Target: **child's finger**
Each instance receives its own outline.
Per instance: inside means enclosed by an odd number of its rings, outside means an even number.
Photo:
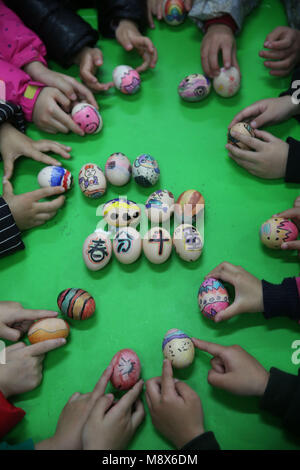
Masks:
[[[289,57],[283,60],[275,61],[265,61],[264,64],[266,67],[271,69],[275,71],[279,70],[288,69],[290,66],[290,61]]]
[[[54,186],[56,187],[49,187],[43,188],[33,191],[29,193],[34,201],[38,201],[41,199],[43,199],[48,197],[60,195],[61,193],[65,193],[65,189],[63,187],[59,186]]]
[[[238,272],[238,267],[230,263],[225,261],[217,266],[209,273],[205,276],[205,280],[211,277],[213,278],[220,279],[226,282],[231,282],[231,281]]]
[[[55,92],[53,96],[54,100],[58,102],[60,105],[65,111],[65,112],[69,112],[70,107],[71,103],[70,99],[63,93],[60,90],[56,89],[55,88]]]
[[[265,142],[269,143],[275,140],[274,136],[268,132],[256,129],[255,130],[255,136],[259,139],[263,140]]]
[[[112,410],[117,410],[122,411],[125,413],[129,410],[130,410],[133,405],[137,400],[139,396],[142,391],[143,385],[144,384],[143,380],[139,380],[126,394],[122,396],[122,397]]]
[[[5,339],[9,341],[18,341],[21,335],[21,333],[19,330],[11,328],[6,325],[2,324],[4,325],[1,325],[1,338]]]
[[[95,399],[95,397],[97,398],[104,395],[105,393],[106,388],[109,381],[113,372],[113,367],[111,362],[106,369],[105,369],[100,378],[97,382],[93,390],[92,394]]]
[[[135,404],[135,408],[132,414],[132,415],[131,419],[134,430],[136,430],[142,422],[145,416],[145,412],[144,407],[141,400],[137,400]]]
[[[4,164],[4,173],[3,177],[8,179],[12,177],[14,165],[14,160],[10,158],[5,158],[3,162]]]
[[[295,240],[297,241],[286,242],[281,245],[281,249],[284,250],[300,250],[300,240]]]
[[[78,93],[89,103],[95,107],[97,109],[99,108],[98,104],[95,99],[93,94],[87,87],[80,83],[76,81],[76,85],[74,87],[77,92]]]
[[[256,150],[257,151],[262,150],[263,146],[263,143],[258,139],[257,138],[246,135],[240,133],[235,131],[231,131],[231,136],[235,138],[252,149]],[[236,155],[238,156],[242,156],[243,158],[243,155]],[[240,148],[235,146],[234,146],[236,148]],[[251,155],[252,154],[248,155],[251,156]]]
[[[14,321],[21,322],[19,321],[30,320],[38,320],[44,318],[50,318],[57,317],[58,313],[55,311],[44,310],[32,309],[20,309],[14,316]]]
[[[223,352],[227,348],[218,344],[201,340],[195,338],[191,338],[195,347],[200,350],[208,353],[213,356],[218,356],[222,357]]]
[[[215,315],[213,319],[215,323],[218,323],[224,320],[226,320],[241,313],[241,311],[239,307],[237,302],[235,302],[227,308],[219,312]]]
[[[67,343],[65,338],[56,338],[58,339],[54,339],[48,340],[31,345],[26,347],[26,349],[23,354],[29,356],[27,355],[36,356],[43,355],[48,352],[50,351],[58,348]]]
[[[234,146],[231,144],[226,144],[226,149],[230,152],[230,156],[233,160],[237,161],[237,158],[240,162],[247,163],[253,163],[257,161],[257,157],[256,152],[252,152],[247,150],[241,149],[238,147]]]
[[[155,377],[148,380],[147,381],[145,387],[146,385],[146,393],[150,402],[152,407],[154,407],[153,406],[155,402],[159,402],[161,397],[161,377]]]
[[[37,202],[36,204],[36,208],[38,213],[50,213],[55,212],[61,208],[64,205],[65,201],[65,196],[58,196],[60,197],[56,198],[49,202]]]
[[[275,76],[281,77],[286,76],[291,72],[291,68],[286,69],[278,70],[274,71],[276,70],[271,70],[269,73],[270,75]]]
[[[294,218],[299,220],[300,218],[300,207],[296,207],[286,210],[274,215],[273,217],[276,216],[285,218],[289,218],[293,219]]]
[[[42,141],[37,141],[34,143],[34,147],[41,152],[50,152],[50,151],[59,155],[65,158],[70,158],[70,154],[69,152],[73,149],[69,146],[67,146],[54,141],[48,140],[40,140]]]
[[[47,213],[38,213],[35,217],[35,221],[38,223],[44,223],[52,219],[56,214],[56,212],[49,212]]]
[[[164,359],[163,364],[162,372],[161,385],[161,394],[164,396],[172,396],[177,395],[174,383],[173,375],[173,371],[171,363],[168,359]]]
[[[232,44],[225,43],[221,45],[222,54],[224,67],[227,69],[231,67],[232,63],[231,61],[232,53]]]
[[[37,161],[42,162],[48,165],[59,166],[63,165],[61,163],[61,162],[52,157],[48,156],[48,155],[36,150],[37,151],[32,152],[31,155],[27,155],[30,157],[34,160]]]
[[[78,135],[83,136],[84,135],[84,131],[74,122],[72,118],[61,109],[58,106],[54,108],[53,114],[53,118],[56,122],[57,128],[64,128],[68,131],[67,132],[71,131]],[[60,131],[65,133],[67,133],[62,130]]]
[[[223,362],[220,358],[216,356],[217,357],[213,357],[210,361],[210,363],[212,367],[216,372],[221,373],[225,373],[225,368]]]

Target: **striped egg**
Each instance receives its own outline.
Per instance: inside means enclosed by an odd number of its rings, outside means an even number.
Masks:
[[[182,193],[179,197],[174,207],[174,212],[177,218],[181,221],[187,223],[192,223],[197,217],[203,209],[205,203],[204,199],[202,195],[199,191],[195,190],[187,190]]]
[[[94,314],[96,306],[94,299],[87,291],[80,289],[73,288],[69,288],[64,290],[58,295],[57,302],[59,308],[63,314],[75,320],[85,320],[89,318]]]
[[[59,166],[47,166],[40,171],[38,175],[38,182],[41,188],[61,186],[66,190],[71,187],[73,181],[73,177],[71,173],[66,169]]]
[[[37,321],[29,328],[28,333],[28,338],[31,344],[33,344],[44,341],[52,339],[63,338],[67,338],[69,334],[70,329],[68,323],[64,320],[60,318],[46,318]]]

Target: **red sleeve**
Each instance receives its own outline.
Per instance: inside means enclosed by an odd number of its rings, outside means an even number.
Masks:
[[[22,420],[25,415],[25,411],[20,408],[16,407],[7,401],[3,394],[0,391],[0,439],[6,434]]]
[[[226,14],[222,16],[217,18],[213,18],[209,20],[205,21],[204,25],[205,31],[206,33],[209,26],[210,26],[214,24],[223,24],[231,28],[234,34],[238,28],[233,18],[228,14]]]

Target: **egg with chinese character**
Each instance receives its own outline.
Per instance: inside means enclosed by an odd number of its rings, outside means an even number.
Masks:
[[[200,257],[202,252],[203,244],[199,231],[192,225],[188,224],[181,224],[175,229],[173,236],[173,242],[175,250],[179,257],[185,261],[196,261]]]
[[[219,75],[213,79],[213,85],[215,90],[220,96],[225,97],[231,97],[235,95],[238,91],[240,87],[240,74],[237,68],[232,66],[228,69],[222,68]]]
[[[162,346],[163,352],[164,357],[170,360],[173,367],[180,369],[185,368],[191,365],[194,359],[194,345],[190,337],[180,330],[176,329],[170,329],[164,337]]]
[[[73,107],[71,115],[74,122],[83,130],[85,134],[95,134],[101,131],[103,126],[103,121],[101,116],[98,110],[93,106],[87,103],[79,103]]]
[[[261,226],[260,233],[260,238],[262,243],[269,248],[274,249],[280,249],[282,244],[282,243],[296,240],[298,236],[298,228],[291,220],[280,217],[273,217],[268,220]]]
[[[105,173],[106,177],[111,184],[115,186],[122,186],[126,184],[130,181],[132,170],[131,164],[129,160],[123,153],[118,152],[111,155],[108,159],[105,166]]]
[[[149,220],[154,223],[164,222],[170,219],[174,211],[174,205],[175,201],[174,196],[170,191],[166,190],[157,190],[150,195],[147,200],[145,206],[145,212]]]
[[[137,226],[139,223],[141,215],[141,209],[136,203],[125,198],[116,198],[109,201],[104,205],[103,210],[103,216],[106,222],[109,226],[116,227],[133,226]]]
[[[131,264],[135,262],[140,256],[142,249],[142,242],[140,234],[137,230],[132,227],[123,227],[118,230],[115,236],[113,242],[113,250],[116,257],[121,263],[126,264]]]
[[[67,190],[72,186],[73,178],[72,174],[64,168],[59,166],[46,166],[39,172],[38,177],[38,182],[41,188],[50,187],[55,187],[60,186]]]
[[[201,74],[191,74],[184,78],[180,83],[178,87],[178,92],[181,98],[186,101],[191,102],[197,102],[203,100],[210,93],[211,87],[211,83],[209,79],[205,76]]]
[[[150,187],[155,185],[159,179],[160,175],[160,170],[157,162],[151,155],[147,154],[143,154],[138,157],[134,161],[132,170],[134,179],[140,186],[146,187]]]
[[[229,305],[229,296],[227,291],[223,284],[218,280],[214,278],[207,278],[201,285],[198,292],[198,304],[200,309],[204,316],[213,319],[214,316],[219,312],[226,309]]]
[[[145,235],[143,239],[143,251],[148,260],[154,264],[162,264],[170,257],[172,249],[172,238],[167,230],[161,227],[152,227]]]
[[[107,187],[106,179],[103,172],[100,167],[93,163],[89,163],[84,165],[81,169],[79,173],[79,185],[81,190],[85,196],[91,198],[96,199],[101,197],[106,191],[106,185]]]
[[[84,243],[83,248],[83,258],[86,265],[89,270],[93,271],[97,271],[103,269],[109,262],[111,258],[112,252],[112,244],[110,238],[110,234],[102,230],[98,230],[87,237]]]
[[[69,334],[70,330],[68,323],[64,320],[59,318],[45,318],[34,322],[30,327],[28,331],[28,338],[31,344],[35,344],[39,342],[60,338],[67,338]]]
[[[240,122],[236,124],[232,126],[233,127],[228,130],[228,143],[245,150],[250,150],[250,147],[242,142],[238,140],[238,137],[233,137],[231,133],[233,131],[249,137],[255,137],[255,133],[253,128],[251,127],[249,123],[244,122]]]
[[[113,72],[113,80],[115,87],[119,90],[124,94],[128,94],[131,95],[136,93],[140,89],[141,81],[139,73],[131,67],[126,65],[120,65],[115,68]]]
[[[64,290],[58,295],[57,302],[59,308],[62,313],[72,319],[77,320],[85,320],[89,318],[94,314],[96,306],[94,298],[86,291],[82,289],[74,288],[69,288]]]
[[[163,0],[163,6],[162,4],[163,12],[163,17],[166,23],[170,25],[175,26],[182,24],[184,22],[186,15],[186,11],[185,6],[183,0]]]
[[[112,384],[116,389],[121,390],[127,390],[133,387],[138,381],[140,377],[141,371],[141,366],[140,361],[137,355],[133,350],[129,349],[122,349],[113,357],[112,362],[113,371],[110,379]]]
[[[174,209],[175,215],[178,220],[186,223],[191,223],[197,220],[204,208],[205,201],[202,195],[199,191],[195,190],[187,190],[182,193],[177,200]]]

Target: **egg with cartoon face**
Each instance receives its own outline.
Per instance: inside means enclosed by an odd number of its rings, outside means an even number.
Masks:
[[[191,102],[197,102],[203,100],[210,93],[211,87],[211,83],[209,79],[205,76],[201,74],[191,74],[184,78],[180,83],[178,87],[178,92],[181,98],[186,101]]]
[[[95,134],[101,131],[103,126],[103,121],[101,116],[98,110],[93,106],[87,103],[80,103],[75,105],[72,111],[71,115],[74,122],[83,130],[85,134]]]
[[[129,160],[123,153],[118,152],[111,155],[108,159],[105,166],[105,175],[108,180],[112,185],[117,186],[122,186],[126,184],[130,181],[132,170],[131,164]]]
[[[129,66],[125,65],[120,65],[115,68],[113,72],[113,80],[115,87],[119,90],[124,94],[128,94],[131,95],[137,93],[140,88],[141,84],[141,79],[139,74],[136,70]]]
[[[200,309],[204,316],[212,319],[217,313],[221,311],[226,309],[229,305],[229,296],[227,291],[222,283],[218,280],[214,278],[207,278],[201,285],[198,292],[198,304]]]
[[[201,256],[202,252],[203,244],[201,236],[199,232],[193,225],[187,224],[180,224],[175,230],[173,236],[173,242],[175,250],[179,257],[185,261],[195,261]]]
[[[116,257],[121,263],[126,264],[131,264],[135,262],[139,257],[141,253],[142,249],[142,242],[140,234],[137,230],[132,227],[121,227],[117,232],[114,238],[113,243],[113,250]]]
[[[150,195],[147,200],[145,206],[145,212],[149,220],[154,223],[164,222],[170,219],[174,211],[174,205],[175,201],[174,196],[170,191],[166,190],[157,190]]]
[[[159,179],[160,175],[160,170],[157,162],[151,155],[147,154],[143,154],[138,157],[134,161],[132,170],[134,179],[140,186],[146,187],[150,187],[155,185]]]
[[[88,236],[84,243],[83,248],[83,258],[86,265],[89,270],[93,271],[97,271],[103,269],[109,262],[111,258],[112,252],[112,244],[110,238],[110,234],[102,230],[98,230]]]
[[[80,171],[78,179],[80,188],[83,193],[86,197],[96,199],[101,197],[106,191],[106,185],[107,187],[106,179],[103,172],[99,166],[92,163],[88,163],[83,166]]]
[[[103,210],[103,216],[106,222],[109,226],[116,227],[133,226],[137,226],[139,223],[141,215],[141,209],[136,203],[125,198],[116,198],[109,201],[104,205]]]
[[[170,360],[173,367],[180,369],[185,368],[191,365],[194,359],[194,345],[190,337],[182,331],[178,329],[170,329],[164,337],[162,346],[163,354],[165,358]]]
[[[274,249],[280,249],[282,244],[282,243],[296,240],[298,236],[298,228],[291,220],[280,217],[273,217],[268,220],[261,226],[260,233],[260,238],[262,243],[269,248]]]

